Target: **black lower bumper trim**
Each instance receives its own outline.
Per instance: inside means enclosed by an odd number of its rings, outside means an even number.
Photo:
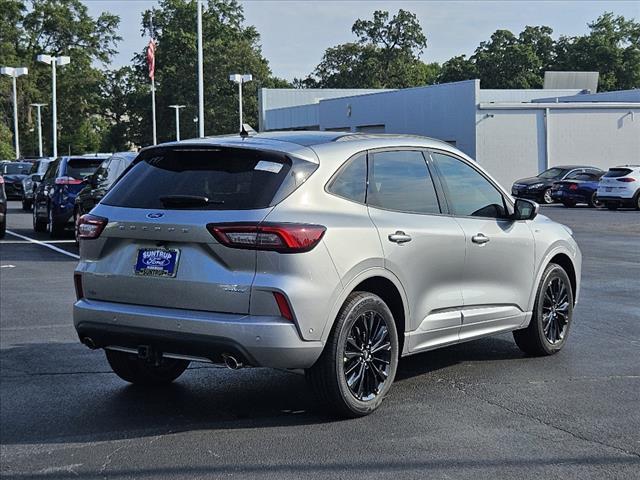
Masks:
[[[84,344],[86,338],[90,338],[95,348],[103,348],[109,346],[116,346],[129,348],[137,350],[142,346],[149,347],[156,351],[196,357],[206,358],[214,363],[223,363],[222,354],[232,355],[246,365],[258,365],[254,358],[240,345],[233,341],[226,338],[214,337],[191,334],[117,325],[108,325],[92,322],[82,322],[75,327],[80,339]]]

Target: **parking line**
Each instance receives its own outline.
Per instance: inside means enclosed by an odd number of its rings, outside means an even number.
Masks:
[[[40,245],[55,251],[62,254],[66,255],[75,259],[79,259],[79,256],[70,252],[64,250],[49,244],[18,234],[9,230],[6,230],[6,233],[22,239],[38,245]]]

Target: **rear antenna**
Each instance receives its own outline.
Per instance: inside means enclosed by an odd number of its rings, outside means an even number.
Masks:
[[[242,128],[240,132],[240,136],[243,138],[256,135],[258,133],[248,124],[243,122],[242,127]]]

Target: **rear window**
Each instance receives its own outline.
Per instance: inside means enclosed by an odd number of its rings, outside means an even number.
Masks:
[[[292,158],[280,153],[234,148],[180,149],[159,149],[143,152],[139,158],[115,184],[101,203],[114,206],[150,209],[180,209],[225,210],[256,209],[269,207],[283,199],[308,178],[318,165]]]
[[[64,176],[68,176],[77,179],[82,179],[94,173],[104,160],[104,158],[93,158],[89,159],[83,158],[72,158],[67,161],[66,167],[66,171],[64,172]]]
[[[10,175],[13,174],[24,174],[26,175],[29,171],[31,167],[31,163],[17,163],[13,162],[11,163],[7,163],[2,166],[2,174]]]
[[[632,172],[632,170],[627,168],[612,168],[603,176],[606,177],[614,178],[626,176]]]

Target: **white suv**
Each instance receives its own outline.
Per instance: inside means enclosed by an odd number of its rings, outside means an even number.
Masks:
[[[605,204],[608,209],[614,210],[622,206],[634,207],[640,211],[640,165],[625,165],[612,168],[602,177],[599,183],[597,193],[597,198]]]

